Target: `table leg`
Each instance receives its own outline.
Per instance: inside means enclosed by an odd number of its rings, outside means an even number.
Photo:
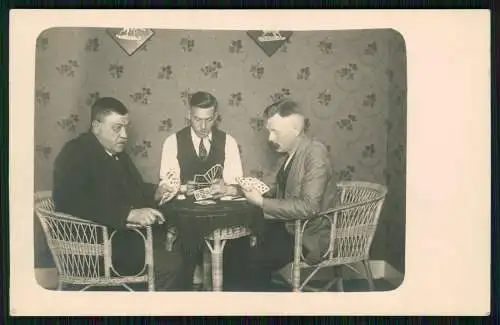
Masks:
[[[205,240],[207,246],[210,251],[211,255],[212,291],[222,291],[223,287],[223,252],[226,240],[221,240],[219,236],[214,236],[213,242],[213,246],[211,245],[209,240]],[[204,271],[205,274],[208,271]],[[206,274],[205,277],[209,277]]]
[[[213,291],[222,291],[223,287],[223,251],[226,240],[222,240],[218,238],[214,238],[214,244],[212,254],[212,275]]]
[[[203,289],[206,291],[211,291],[212,287],[211,282],[212,282],[211,275],[211,256],[209,247],[209,243],[207,241],[207,246],[204,247],[203,252]]]

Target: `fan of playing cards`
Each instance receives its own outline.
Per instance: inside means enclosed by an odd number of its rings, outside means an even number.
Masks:
[[[176,195],[180,188],[180,178],[178,174],[172,170],[171,170],[169,171],[168,171],[165,177],[161,182],[160,185],[164,184],[172,190],[170,191],[165,193],[162,198],[160,202],[160,206],[161,205],[169,201]]]
[[[213,184],[215,180],[222,177],[222,173],[223,167],[219,164],[217,164],[212,167],[205,173],[201,175],[202,174],[197,174],[194,176],[194,180],[197,186],[198,185],[209,185]]]
[[[198,189],[193,192],[196,201],[209,199],[213,198],[209,186],[213,184],[216,180],[222,177],[222,173],[223,167],[219,164],[217,164],[212,167],[205,173],[201,175],[202,174],[195,174],[194,179],[195,185]]]
[[[236,180],[242,188],[252,188],[256,189],[262,194],[263,194],[267,193],[270,189],[267,185],[258,179],[253,177],[238,177]]]

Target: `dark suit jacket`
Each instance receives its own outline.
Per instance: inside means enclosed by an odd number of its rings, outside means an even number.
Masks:
[[[126,229],[126,220],[131,209],[135,208],[154,207],[153,195],[154,186],[149,186],[143,182],[142,178],[129,156],[125,152],[118,154],[118,161],[107,153],[92,133],[85,133],[65,144],[55,161],[53,179],[53,198],[56,210],[65,213],[84,219],[90,220],[113,229],[121,230],[113,237],[113,262],[116,268],[122,272],[133,274],[139,270],[144,260],[144,244],[141,237],[131,230]]]
[[[294,219],[307,219],[317,216],[319,212],[329,209],[334,205],[336,194],[336,176],[331,163],[329,154],[325,146],[321,143],[304,136],[299,145],[291,162],[284,195],[284,199],[264,198],[263,209],[264,213],[276,219],[285,220],[285,227],[289,233],[294,234]],[[303,244],[309,252],[312,259],[316,259],[328,248],[330,227],[330,223],[323,219],[316,219],[308,224],[303,237]],[[276,193],[278,198],[281,193]]]
[[[53,197],[56,210],[96,222],[115,229],[125,228],[127,215],[132,208],[140,208],[153,206],[153,189],[144,183],[139,172],[128,155],[124,152],[118,154],[118,161],[105,152],[103,147],[92,133],[85,133],[68,142],[63,148],[55,160],[53,179]]]

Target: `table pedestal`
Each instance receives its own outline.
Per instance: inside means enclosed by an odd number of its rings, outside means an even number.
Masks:
[[[204,288],[210,291],[210,282],[212,285],[212,291],[223,291],[223,251],[227,240],[235,239],[247,236],[251,234],[251,232],[248,228],[240,227],[230,227],[232,228],[217,229],[210,235],[204,238],[208,249],[205,249],[203,254],[204,258],[203,265],[204,263]],[[207,280],[210,278],[210,270],[212,281]]]

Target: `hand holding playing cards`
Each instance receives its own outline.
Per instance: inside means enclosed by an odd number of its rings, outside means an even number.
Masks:
[[[156,200],[159,200],[166,195],[168,195],[175,191],[175,189],[164,182],[161,182],[158,186],[156,190],[155,196]]]
[[[187,196],[191,196],[193,195],[195,190],[196,190],[196,183],[193,181],[188,181],[186,185],[186,194]]]
[[[227,195],[227,188],[223,180],[221,179],[217,179],[210,187],[210,193],[212,194],[213,198],[219,198],[224,196]]]
[[[249,202],[260,207],[264,206],[263,205],[263,197],[260,191],[254,187],[250,186],[243,186],[242,184],[242,189],[245,196]]]
[[[172,199],[176,195],[180,188],[180,180],[178,175],[173,171],[169,171],[161,181],[155,193],[155,200],[160,201],[160,205],[165,203]]]
[[[144,226],[152,225],[153,223],[157,222],[161,224],[166,221],[164,217],[160,211],[150,208],[144,208],[140,209],[132,209],[129,213],[127,218],[127,222]]]

